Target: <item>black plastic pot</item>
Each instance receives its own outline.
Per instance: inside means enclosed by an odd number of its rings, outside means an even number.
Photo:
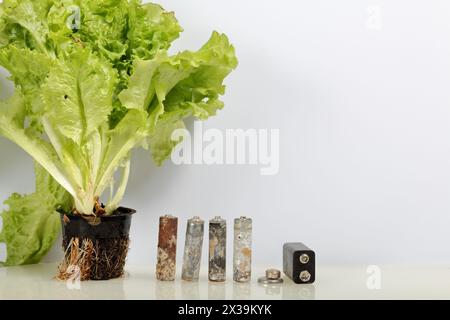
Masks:
[[[132,209],[119,207],[114,215],[97,217],[83,216],[78,216],[61,213],[61,219],[63,239],[63,248],[65,252],[65,257],[69,262],[71,253],[70,247],[74,240],[77,240],[81,247],[83,243],[88,242],[92,251],[87,260],[82,262],[85,269],[89,270],[83,280],[106,280],[122,276],[124,272],[125,259],[127,254],[129,241],[129,234],[132,216],[136,211]],[[84,247],[82,250],[86,251]]]

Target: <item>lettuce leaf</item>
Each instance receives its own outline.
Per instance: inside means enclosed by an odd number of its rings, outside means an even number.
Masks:
[[[129,49],[133,55],[139,58],[147,60],[152,59],[161,51],[168,50],[174,40],[178,38],[180,34],[183,30],[179,24],[173,12],[166,12],[159,4],[149,3],[141,5],[139,1],[132,0],[129,8],[128,33]]]
[[[46,108],[45,116],[61,134],[77,143],[81,144],[101,125],[106,122],[112,109],[112,100],[114,89],[117,79],[117,75],[111,65],[84,49],[78,49],[65,60],[58,61],[52,69],[41,89],[41,95]]]
[[[47,52],[46,43],[46,35],[48,32],[48,27],[45,23],[45,18],[46,10],[50,4],[47,0],[42,1],[20,0],[5,0],[2,4],[2,16],[0,25],[3,32],[1,36],[3,43],[14,44],[19,47],[35,49],[42,52]]]
[[[6,243],[7,253],[7,258],[3,265],[7,266],[37,263],[42,259],[52,247],[60,229],[60,217],[57,210],[70,210],[72,201],[70,196],[41,166],[35,165],[36,183],[36,192],[28,195],[13,194],[5,203],[10,208],[1,214],[3,221],[3,229],[0,234],[0,242]]]
[[[180,141],[172,141],[171,136],[173,131],[184,127],[183,119],[192,116],[201,120],[205,120],[216,114],[217,110],[222,109],[224,105],[219,97],[225,93],[224,80],[238,64],[235,54],[235,50],[225,35],[214,32],[208,42],[198,52],[185,51],[169,58],[164,51],[150,60],[136,59],[134,63],[134,71],[130,78],[128,88],[122,91],[119,97],[122,104],[130,108],[137,108],[148,110],[149,114],[150,132],[148,139],[152,156],[156,163],[160,166],[170,156],[173,149]]]

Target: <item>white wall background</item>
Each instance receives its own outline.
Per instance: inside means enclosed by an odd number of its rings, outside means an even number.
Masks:
[[[226,109],[206,124],[206,128],[280,128],[280,174],[271,177],[261,176],[256,166],[175,166],[168,162],[163,168],[156,168],[143,150],[135,153],[130,184],[124,204],[138,209],[132,228],[132,246],[129,263],[151,265],[155,264],[158,216],[165,213],[177,215],[181,218],[179,252],[181,256],[184,240],[185,220],[194,214],[206,218],[219,214],[229,219],[242,215],[254,217],[254,261],[258,264],[281,266],[282,243],[289,241],[303,241],[317,252],[319,263],[346,264],[354,263],[375,264],[419,263],[448,264],[450,259],[450,1],[374,0],[278,0],[191,0],[187,1],[161,0],[162,6],[175,11],[185,31],[173,49],[197,48],[208,38],[212,29],[227,33],[237,49],[241,66],[227,81]],[[14,145],[0,138],[0,199],[5,199],[12,191],[27,192],[33,189],[31,160]],[[370,6],[380,9],[381,21],[372,22]],[[57,259],[60,249],[59,244],[47,259]]]

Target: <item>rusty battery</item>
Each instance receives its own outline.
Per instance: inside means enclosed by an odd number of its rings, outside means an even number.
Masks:
[[[222,219],[223,218],[217,216],[209,221],[209,264],[208,277],[210,281],[218,282],[222,282],[226,280],[226,220]]]
[[[246,282],[250,281],[251,277],[251,268],[252,246],[252,219],[245,217],[241,217],[234,220],[234,233],[233,268],[233,277],[234,281],[239,282]]]
[[[204,230],[204,221],[197,216],[188,220],[187,224],[185,244],[183,261],[182,272],[182,279],[188,281],[194,281],[198,280],[199,276],[201,259],[202,249]]]
[[[177,236],[177,232],[178,218],[168,215],[160,216],[159,227],[158,248],[157,257],[156,276],[158,280],[165,281],[172,281],[175,279],[176,267],[176,258]]]

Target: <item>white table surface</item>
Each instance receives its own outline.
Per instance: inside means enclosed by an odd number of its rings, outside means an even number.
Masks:
[[[450,267],[419,267],[397,266],[381,266],[381,289],[369,289],[367,285],[368,277],[367,266],[355,266],[351,267],[337,266],[326,266],[318,267],[316,283],[309,285],[297,285],[285,277],[285,282],[282,286],[265,287],[257,283],[257,279],[263,272],[265,268],[254,268],[252,282],[247,284],[241,284],[235,283],[229,279],[224,283],[212,283],[207,281],[206,273],[202,274],[199,282],[192,283],[183,281],[178,276],[175,282],[160,282],[155,280],[153,268],[141,266],[127,266],[127,273],[123,278],[106,281],[89,281],[81,283],[79,289],[54,279],[56,264],[40,264],[28,266],[0,268],[0,299],[184,299],[188,300],[203,299],[318,299],[450,299]]]

